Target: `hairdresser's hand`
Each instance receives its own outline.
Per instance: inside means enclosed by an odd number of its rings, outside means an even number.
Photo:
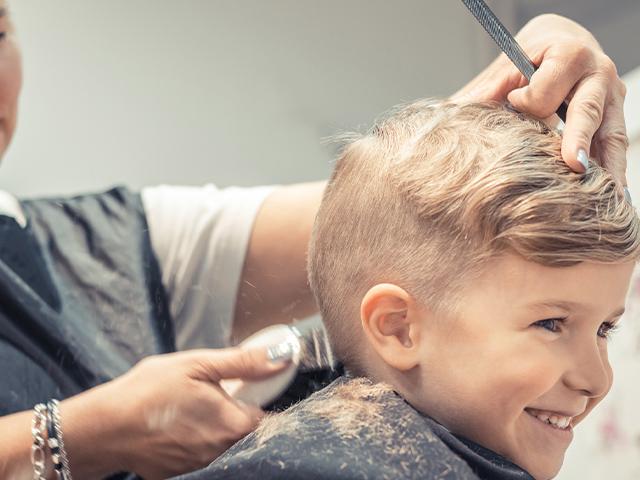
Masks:
[[[114,462],[122,469],[136,472],[147,480],[165,478],[197,469],[207,465],[234,443],[254,429],[262,414],[262,410],[233,401],[217,384],[223,378],[262,378],[283,369],[285,362],[269,362],[265,350],[245,351],[234,348],[217,350],[197,350],[151,357],[142,361],[126,374],[85,394],[95,396],[92,405],[100,405],[95,414],[96,421],[104,420],[106,415],[111,424],[110,431],[118,434],[95,438],[93,448],[100,450],[109,439],[116,443],[102,451],[113,452]],[[69,452],[73,468],[73,451]]]
[[[569,166],[577,172],[585,171],[579,156],[581,149],[610,171],[617,180],[626,186],[626,153],[628,142],[623,114],[623,103],[626,91],[625,86],[618,76],[614,63],[602,50],[595,38],[585,29],[571,20],[555,15],[542,15],[531,20],[515,37],[538,68],[528,86],[526,80],[504,54],[454,96],[454,99],[509,101],[515,108],[541,118],[551,117],[565,98],[569,101],[566,126],[564,130],[562,146],[562,156]]]

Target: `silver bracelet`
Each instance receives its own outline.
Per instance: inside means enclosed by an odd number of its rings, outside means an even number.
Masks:
[[[59,400],[53,399],[47,403],[51,423],[49,431],[53,433],[53,435],[49,435],[49,445],[52,450],[55,449],[56,451],[57,458],[54,459],[54,463],[57,464],[56,472],[59,480],[72,480],[68,457],[65,449],[59,411]]]
[[[46,480],[46,463],[45,438],[47,434],[47,420],[48,412],[45,404],[41,403],[34,406],[34,414],[31,425],[31,431],[33,439],[33,443],[31,448],[30,457],[33,468],[33,480]]]

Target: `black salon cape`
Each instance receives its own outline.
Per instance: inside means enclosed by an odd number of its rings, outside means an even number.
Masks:
[[[389,390],[361,399],[377,409],[370,419],[358,417],[358,431],[337,428],[343,415],[346,419],[353,413],[350,398],[340,402],[340,391],[349,393],[349,382],[364,381],[342,377],[324,389],[286,411],[276,423],[277,428],[267,435],[252,433],[236,444],[208,467],[197,472],[177,477],[178,480],[311,480],[372,479],[397,480],[401,479],[444,480],[533,480],[527,472],[493,452],[470,441],[456,437],[440,424],[415,410],[393,391]],[[333,401],[329,414],[334,420],[327,419],[327,410],[321,403]]]
[[[120,187],[104,193],[68,198],[21,201],[28,224],[24,230],[11,218],[0,215],[0,415],[31,409],[38,403],[54,398],[63,399],[119,376],[145,356],[174,351],[175,341],[166,296],[162,286],[159,267],[152,251],[146,220],[140,196]],[[100,448],[99,439],[94,448]]]

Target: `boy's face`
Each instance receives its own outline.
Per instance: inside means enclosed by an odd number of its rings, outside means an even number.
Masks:
[[[583,263],[572,267],[556,268],[546,267],[509,255],[491,264],[482,276],[465,290],[455,318],[425,319],[420,369],[424,391],[414,398],[415,406],[452,430],[507,457],[539,479],[550,478],[557,474],[573,435],[572,428],[583,419],[608,392],[612,383],[612,371],[608,361],[606,335],[621,315],[634,264],[606,265]],[[549,425],[549,418],[561,426]],[[567,421],[570,416],[569,426],[561,428]]]

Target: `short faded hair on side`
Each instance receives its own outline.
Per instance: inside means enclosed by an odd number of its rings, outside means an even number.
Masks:
[[[314,226],[308,260],[309,280],[337,356],[354,371],[365,371],[358,356],[364,339],[359,317],[360,300],[371,287],[380,283],[395,283],[435,311],[453,311],[463,285],[480,272],[488,261],[508,252],[547,266],[570,266],[585,261],[616,263],[636,260],[640,252],[638,216],[610,174],[592,161],[586,174],[572,172],[560,156],[561,136],[539,121],[495,104],[422,100],[392,111],[367,133],[356,137],[342,149],[327,187]]]

